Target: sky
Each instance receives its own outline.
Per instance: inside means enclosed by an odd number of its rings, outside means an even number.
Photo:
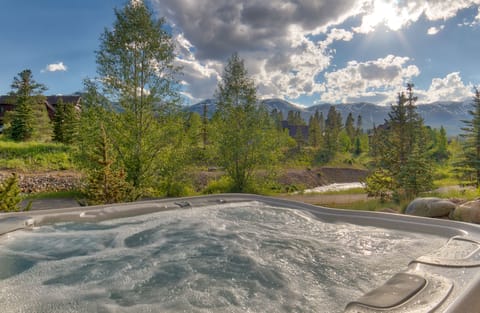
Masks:
[[[256,81],[259,98],[279,98],[307,106],[322,103],[343,103],[366,102],[388,105],[394,102],[398,93],[405,89],[406,83],[413,83],[419,104],[440,101],[464,101],[472,98],[473,88],[480,85],[480,0],[242,0],[145,0],[145,4],[153,11],[156,18],[165,17],[176,45],[176,63],[182,67],[181,84],[185,104],[192,104],[208,98],[212,98],[226,62],[235,51],[245,62],[249,75]],[[24,69],[31,69],[35,80],[48,86],[47,94],[70,94],[83,90],[83,79],[96,77],[95,51],[99,49],[99,39],[104,29],[112,27],[114,20],[114,8],[121,8],[130,2],[123,0],[0,0],[0,94],[8,93],[14,77]]]

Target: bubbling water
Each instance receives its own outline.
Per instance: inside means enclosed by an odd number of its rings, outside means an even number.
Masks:
[[[433,236],[348,224],[325,223],[302,211],[272,207],[256,202],[241,203],[171,211],[89,224],[71,223],[40,227],[31,231],[17,231],[0,240],[0,301],[4,312],[260,312],[342,312],[347,303],[380,284],[407,265],[409,261],[440,247],[446,239]]]

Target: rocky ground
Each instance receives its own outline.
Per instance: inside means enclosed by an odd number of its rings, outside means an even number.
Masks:
[[[322,167],[324,168],[300,169],[293,169],[283,170],[278,176],[278,183],[293,191],[336,183],[345,183],[362,181],[368,173],[364,170],[344,168],[334,168]],[[68,171],[56,171],[52,172],[24,173],[18,172],[19,183],[23,193],[30,194],[45,192],[57,192],[74,190],[79,188],[82,183],[82,176],[78,172]],[[326,203],[347,203],[360,200],[367,197],[364,195],[295,195],[289,199],[319,204]],[[62,199],[41,199],[33,201],[32,209],[40,209],[57,208],[78,206],[78,202],[74,199],[70,198]],[[195,175],[195,183],[199,191],[206,186],[208,182],[221,176],[222,171],[208,171],[200,172]],[[10,171],[0,171],[0,181],[12,174]]]
[[[82,177],[79,173],[71,171],[53,171],[49,172],[28,173],[16,172],[19,179],[19,184],[23,193],[30,194],[45,192],[54,192],[74,190],[80,186]],[[12,175],[12,171],[0,171],[0,181],[2,181],[9,176]]]

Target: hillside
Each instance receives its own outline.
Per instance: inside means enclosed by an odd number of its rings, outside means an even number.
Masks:
[[[448,135],[455,136],[459,134],[463,125],[462,120],[470,119],[468,112],[471,108],[472,104],[470,100],[462,102],[445,101],[426,104],[418,104],[417,109],[418,113],[424,118],[425,124],[433,128],[440,128],[442,125],[446,130]],[[340,112],[344,120],[351,112],[355,118],[361,114],[364,129],[371,129],[375,125],[383,124],[390,110],[390,106],[381,106],[370,103],[361,102],[363,103],[338,104],[334,104],[338,112]],[[316,110],[323,113],[326,118],[329,109],[332,104],[320,104],[308,107],[302,107],[280,99],[264,99],[260,103],[266,107],[268,111],[276,110],[281,111],[285,118],[290,110],[299,111],[304,119],[308,121],[309,117],[314,114]],[[216,109],[215,99],[208,99],[187,107],[187,111],[196,112],[202,115],[206,104],[207,114],[210,118]]]

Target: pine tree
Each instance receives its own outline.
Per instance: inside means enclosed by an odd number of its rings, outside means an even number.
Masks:
[[[57,103],[56,109],[53,120],[53,141],[62,142],[64,142],[65,124],[65,105],[63,101],[64,100],[60,98]]]
[[[35,140],[42,140],[50,138],[51,128],[47,110],[45,104],[46,98],[41,94],[47,89],[44,85],[36,82],[33,78],[31,70],[27,69],[18,74],[11,85],[12,91],[10,94],[11,101],[15,104],[14,109],[9,116],[9,125],[6,130],[7,135],[12,139],[16,141]]]
[[[450,155],[449,151],[448,150],[448,140],[445,128],[442,125],[439,130],[434,128],[431,132],[431,141],[433,142],[432,147],[432,156],[435,160],[435,161],[440,163],[444,162],[449,159]]]
[[[340,112],[336,112],[335,106],[330,106],[325,123],[325,128],[324,145],[327,152],[332,157],[338,150],[338,137],[342,128],[341,121],[342,120]]]
[[[355,121],[352,113],[350,112],[347,117],[345,124],[345,130],[351,142],[354,142],[356,131],[354,125]]]
[[[73,144],[78,137],[79,131],[80,113],[74,103],[66,103],[65,106],[64,137],[64,144]]]
[[[324,123],[323,119],[323,115],[320,114],[318,110],[316,110],[314,114],[310,117],[308,126],[309,132],[309,144],[315,148],[319,148],[321,145],[323,141],[322,132],[322,124]]]
[[[17,175],[14,173],[6,179],[0,184],[0,212],[17,212],[22,210],[20,206],[21,200],[22,202],[21,192]],[[31,202],[23,210],[28,211],[31,206]]]
[[[388,119],[383,127],[375,129],[374,136],[371,147],[372,151],[375,155],[376,168],[382,172],[382,177],[387,177],[390,179],[373,179],[370,181],[375,181],[375,186],[379,186],[383,189],[388,188],[396,197],[410,199],[418,195],[419,193],[430,189],[433,181],[431,169],[432,167],[432,161],[429,157],[427,147],[427,138],[425,134],[425,127],[423,123],[423,119],[417,114],[415,103],[416,99],[413,95],[413,84],[407,84],[407,96],[404,92],[399,94],[397,104],[392,106],[388,115]],[[388,182],[389,186],[381,186],[380,181]],[[371,185],[370,190],[375,189]],[[372,190],[371,194],[376,194]]]
[[[62,98],[59,98],[56,108],[53,120],[53,135],[52,139],[55,141],[67,144],[72,144],[77,136],[78,132],[79,114],[73,103],[64,103]]]
[[[471,177],[476,187],[480,188],[480,90],[476,87],[473,99],[473,109],[468,111],[472,119],[462,121],[465,125],[462,129],[463,133],[460,135],[463,139],[463,159],[458,163],[466,178],[467,177]]]
[[[363,125],[362,127],[363,120],[361,115],[358,115],[357,120],[356,127],[355,132],[356,130],[356,136],[359,136],[363,134]]]
[[[93,166],[88,173],[87,183],[85,192],[87,196],[89,205],[105,204],[131,201],[136,199],[133,188],[126,180],[125,172],[121,169],[115,169],[115,159],[112,146],[108,138],[104,125],[100,124],[100,135],[97,142],[94,145],[89,156],[89,161]]]
[[[274,109],[273,109],[270,115],[274,122],[277,128],[277,130],[281,131],[282,129],[282,123],[284,120],[283,114],[282,111],[276,109],[276,108]]]

